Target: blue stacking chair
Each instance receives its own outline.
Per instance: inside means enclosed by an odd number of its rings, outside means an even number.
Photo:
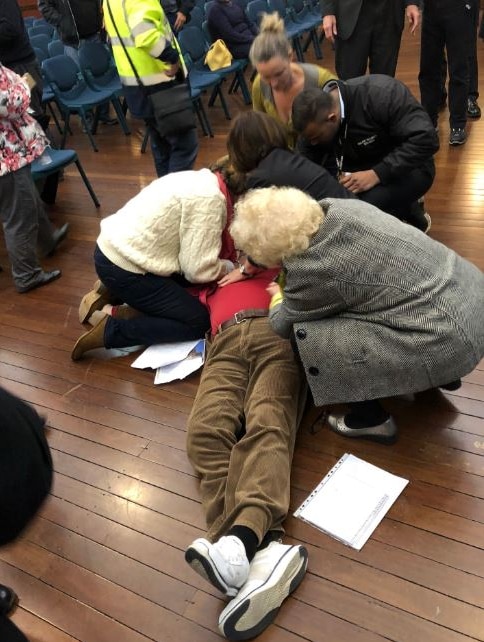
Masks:
[[[69,125],[70,115],[74,113],[79,115],[81,119],[94,151],[99,151],[92,136],[97,122],[97,112],[95,117],[93,133],[86,118],[87,113],[103,104],[112,102],[117,114],[119,109],[123,117],[122,110],[118,99],[114,100],[111,88],[94,90],[88,86],[78,66],[72,59],[65,55],[60,55],[45,59],[42,66],[46,77],[53,88],[57,104],[63,114],[65,122],[62,136],[61,149],[65,146]]]
[[[287,6],[290,13],[296,24],[299,24],[301,28],[308,32],[308,36],[307,41],[303,47],[303,51],[307,50],[309,43],[312,43],[315,51],[316,58],[321,59],[322,55],[317,29],[321,24],[322,20],[321,15],[317,15],[312,12],[312,8],[307,4],[307,0],[287,0]]]
[[[30,43],[32,47],[41,50],[44,58],[48,58],[50,56],[49,51],[49,47],[50,39],[47,35],[43,34],[39,34],[30,38]]]
[[[47,147],[43,154],[31,164],[31,171],[34,182],[46,178],[50,175],[59,171],[74,162],[88,191],[96,207],[100,207],[100,203],[84,170],[76,152],[70,149],[68,150],[65,149],[59,150]]]
[[[54,92],[50,84],[46,78],[42,68],[43,61],[49,57],[42,50],[36,47],[32,47],[42,71],[43,78],[43,82],[42,103],[44,103],[49,111],[60,134],[62,135],[62,128],[57,117],[57,115],[52,105],[57,103]]]
[[[207,40],[202,29],[195,27],[187,26],[180,34],[179,39],[180,47],[189,54],[195,68],[206,73],[210,72],[209,68],[205,63],[205,57],[211,43]],[[219,74],[223,79],[233,73],[237,82],[241,89],[245,104],[251,104],[251,97],[244,75],[244,71],[248,64],[248,59],[241,60],[233,60],[231,65],[221,69],[217,69],[215,73]],[[183,42],[180,38],[183,34]]]
[[[190,12],[190,21],[185,26],[194,26],[201,27],[206,15],[207,7],[204,9],[199,6],[195,5],[193,9]]]
[[[34,22],[34,25],[28,29],[28,35],[30,40],[33,36],[42,35],[47,35],[50,40],[55,32],[55,27],[47,23],[36,25]]]
[[[191,28],[186,26],[178,35],[178,41],[180,45],[188,72],[188,80],[192,90],[199,90],[203,92],[211,88],[211,95],[209,99],[209,106],[213,105],[216,98],[219,97],[225,115],[228,120],[231,118],[225,98],[221,88],[223,80],[222,75],[214,71],[210,71],[208,67],[202,68],[196,66],[189,52],[191,48],[190,33]]]
[[[28,16],[23,18],[25,27],[27,30],[33,26],[36,19],[34,16]]]
[[[269,6],[271,10],[277,12],[284,21],[285,30],[288,37],[292,42],[294,50],[299,61],[304,63],[304,56],[300,40],[300,37],[306,29],[295,21],[291,11],[286,4],[286,0],[269,0]]]
[[[268,4],[267,0],[250,0],[247,4],[245,10],[247,16],[250,22],[254,24],[259,28],[261,19],[263,13],[270,13],[270,8]]]
[[[102,91],[110,89],[111,93],[110,100],[114,107],[123,131],[127,136],[131,133],[128,126],[123,109],[120,102],[120,98],[123,94],[123,89],[111,51],[104,44],[97,42],[85,42],[79,50],[79,58],[81,71],[87,83],[92,89]]]
[[[48,44],[48,47],[49,57],[53,57],[59,55],[63,55],[65,51],[64,45],[61,40],[57,39],[53,39],[55,40],[51,40]]]

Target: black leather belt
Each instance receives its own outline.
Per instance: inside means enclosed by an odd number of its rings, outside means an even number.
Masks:
[[[241,323],[248,319],[252,318],[261,317],[267,317],[269,313],[269,309],[246,309],[237,312],[229,319],[219,325],[217,332],[223,331],[228,328]]]

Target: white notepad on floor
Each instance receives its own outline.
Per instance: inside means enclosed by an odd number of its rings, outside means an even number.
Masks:
[[[398,477],[347,453],[336,464],[297,510],[294,515],[353,548],[360,550],[409,481]]]

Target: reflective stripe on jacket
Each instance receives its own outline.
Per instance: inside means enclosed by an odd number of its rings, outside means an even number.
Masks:
[[[143,83],[149,85],[173,81],[164,72],[170,68],[170,64],[158,58],[168,46],[179,49],[159,0],[109,0],[109,4],[116,26],[131,59]],[[112,21],[108,7],[108,0],[104,0],[104,7],[105,27],[110,38],[116,64],[121,81],[124,85],[137,86],[136,76],[124,51]]]

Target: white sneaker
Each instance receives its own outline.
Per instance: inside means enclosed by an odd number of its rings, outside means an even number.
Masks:
[[[244,546],[241,540],[234,536],[223,536],[216,543],[212,544],[207,540],[202,538],[196,539],[187,549],[185,553],[185,559],[195,572],[211,583],[214,587],[231,597],[236,596],[240,588],[246,581],[249,573],[249,564]]]
[[[248,577],[246,582],[237,595],[222,612],[219,618],[219,628],[222,634],[230,640],[245,640],[258,636],[274,620],[283,601],[295,590],[302,580],[306,571],[308,555],[306,549],[301,545],[296,546],[284,545],[278,542],[272,542],[269,546],[257,553],[251,563]]]

